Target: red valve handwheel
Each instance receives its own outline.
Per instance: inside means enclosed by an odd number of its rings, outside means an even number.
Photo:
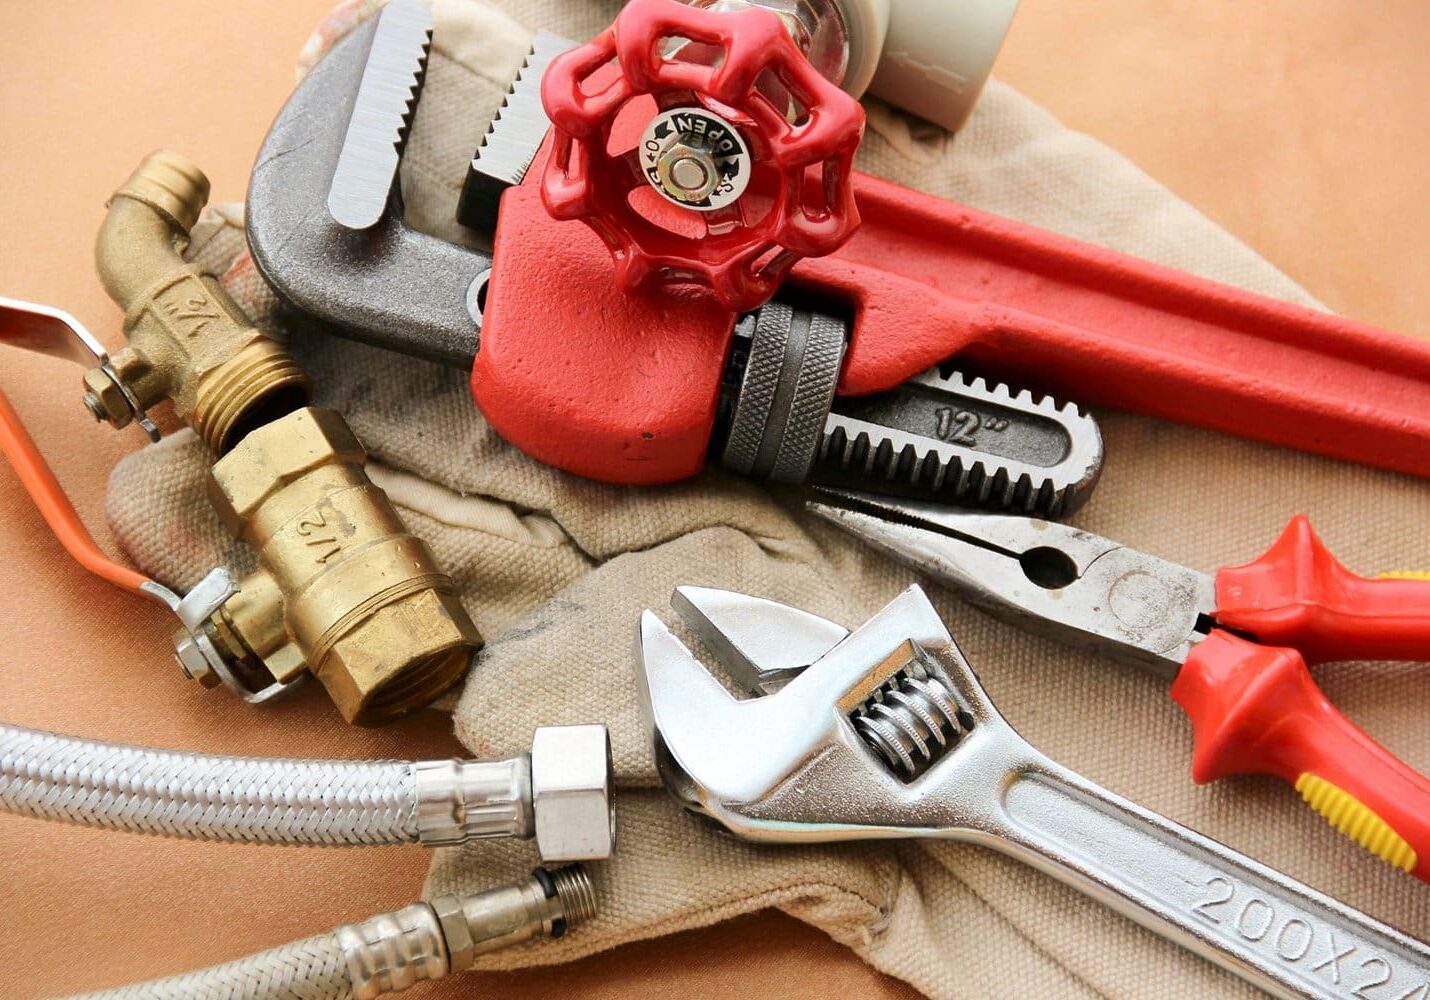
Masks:
[[[615,260],[617,284],[630,291],[656,283],[694,283],[709,286],[727,307],[744,312],[768,301],[798,259],[832,253],[845,243],[859,225],[850,174],[865,122],[861,105],[812,68],[775,12],[762,8],[715,12],[671,0],[632,0],[603,34],[553,61],[542,82],[543,103],[553,126],[553,147],[542,177],[542,200],[553,218],[583,220],[606,242]],[[711,144],[703,167],[686,163],[687,175],[717,184],[711,194],[682,206],[650,185],[658,155],[655,137],[678,134]]]

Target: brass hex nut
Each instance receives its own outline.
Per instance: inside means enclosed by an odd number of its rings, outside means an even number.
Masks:
[[[375,726],[426,705],[463,676],[482,640],[455,595],[429,587],[382,606],[344,633],[314,670],[342,715],[350,723]]]
[[[248,434],[236,448],[214,465],[210,479],[210,499],[228,528],[236,537],[242,537],[244,526],[275,493],[318,468],[331,465],[352,465],[361,468],[366,459],[366,452],[340,414],[332,410],[310,407],[297,410]]]
[[[531,748],[531,779],[535,834],[539,852],[544,862],[562,862],[606,859],[613,853],[615,840],[614,817],[612,806],[612,770],[609,735],[604,725],[587,725],[537,728]]]

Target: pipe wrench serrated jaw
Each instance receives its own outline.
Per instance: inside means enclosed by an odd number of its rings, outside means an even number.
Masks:
[[[983,730],[1012,736],[922,589],[913,586],[861,627],[838,640],[772,693],[737,700],[651,610],[642,614],[638,640],[640,702],[666,786],[687,808],[715,820],[738,837],[767,841],[814,841],[911,836],[960,825],[957,806],[970,797],[957,792],[971,763],[975,772]],[[742,628],[752,613],[769,616],[766,648],[788,648],[785,626],[796,616],[815,617],[768,601],[727,592],[683,588],[672,604],[704,637],[723,667],[735,642],[710,641],[707,635],[727,622]],[[766,652],[746,634],[745,656],[760,664]],[[844,630],[824,621],[826,637]]]

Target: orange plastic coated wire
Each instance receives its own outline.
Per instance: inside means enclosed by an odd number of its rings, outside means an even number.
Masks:
[[[56,536],[68,552],[85,568],[109,582],[142,595],[142,586],[150,581],[143,575],[110,559],[102,552],[85,526],[7,397],[0,391],[0,449],[16,471],[20,480]]]

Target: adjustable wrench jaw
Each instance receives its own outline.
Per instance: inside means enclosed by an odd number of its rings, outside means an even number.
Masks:
[[[842,637],[773,693],[737,700],[651,610],[642,615],[638,636],[639,697],[664,782],[681,803],[743,839],[790,843],[914,837],[975,838],[1001,830],[998,789],[1013,758],[1036,768],[1042,760],[1002,719],[924,593],[915,586],[902,594],[860,628]],[[955,714],[957,730],[932,764],[915,776],[901,775],[853,721],[877,695],[910,674],[941,685]],[[672,603],[705,635],[733,615],[767,614],[770,645],[786,647],[790,615],[814,617],[774,603],[727,592],[683,590]],[[718,660],[728,666],[728,644],[710,643]],[[826,621],[826,636],[844,630]]]
[[[1298,940],[1374,955],[1396,996],[1413,996],[1430,975],[1429,947],[1198,834],[1116,796],[1046,758],[1022,740],[997,712],[921,590],[912,587],[862,627],[834,645],[774,694],[738,702],[649,610],[640,623],[641,695],[664,779],[683,804],[742,839],[779,843],[927,837],[977,842],[1029,864],[1277,996],[1341,997],[1349,994],[1302,950],[1293,961],[1275,934],[1252,935],[1238,921],[1205,918],[1208,900],[1252,899],[1297,925]],[[879,723],[938,683],[957,707],[958,738],[916,773],[897,775],[889,756],[870,748]],[[772,604],[730,594],[686,591],[680,604],[697,606],[707,628],[732,614],[764,616],[771,636],[795,620]],[[867,708],[851,720],[847,706],[872,688],[884,689],[883,714]],[[744,628],[742,655],[760,663],[761,642]],[[889,688],[889,669],[904,664],[906,684]]]

